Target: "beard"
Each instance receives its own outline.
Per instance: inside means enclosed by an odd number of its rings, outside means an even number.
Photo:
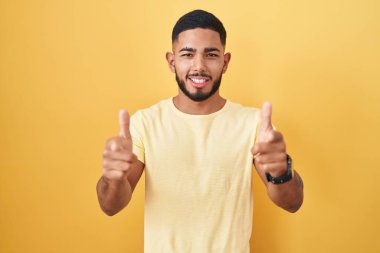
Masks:
[[[222,72],[220,75],[218,79],[213,82],[211,90],[209,92],[205,93],[202,92],[201,89],[197,89],[195,93],[190,93],[190,91],[186,88],[185,81],[179,78],[176,71],[175,72],[175,77],[178,85],[182,92],[189,98],[194,101],[198,102],[206,100],[218,91],[219,88],[221,83],[222,77]],[[198,76],[202,76],[206,77],[211,78],[210,76],[200,73],[202,74],[199,74],[189,75],[193,77]],[[186,77],[186,81],[189,77],[187,73]]]

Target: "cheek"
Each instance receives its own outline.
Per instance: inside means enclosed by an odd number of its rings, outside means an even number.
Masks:
[[[216,61],[211,63],[210,62],[209,68],[210,72],[211,70],[214,75],[220,75],[220,73],[222,73],[224,65],[224,62],[223,61],[219,62],[221,61]]]
[[[184,63],[186,62],[178,61],[180,62],[176,62],[175,67],[177,74],[181,76],[182,75],[186,75],[188,73],[189,69],[188,64]]]
[[[207,63],[208,67],[214,69],[222,69],[224,65],[224,62],[223,58],[219,58],[217,59],[210,59]]]

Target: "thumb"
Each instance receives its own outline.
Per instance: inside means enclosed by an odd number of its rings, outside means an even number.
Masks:
[[[129,130],[130,122],[130,117],[128,112],[124,109],[121,109],[119,113],[119,119],[120,131],[119,135],[128,139],[131,139],[131,135]]]
[[[261,113],[261,122],[260,131],[264,132],[269,130],[273,130],[273,127],[271,121],[272,110],[272,106],[270,102],[264,102],[262,106]]]

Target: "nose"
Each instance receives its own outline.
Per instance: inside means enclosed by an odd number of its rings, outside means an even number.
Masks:
[[[204,72],[206,68],[205,63],[205,61],[202,55],[196,55],[193,60],[193,70],[196,71],[200,72]]]

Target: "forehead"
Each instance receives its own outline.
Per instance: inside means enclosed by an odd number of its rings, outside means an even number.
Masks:
[[[173,50],[176,51],[180,50],[181,48],[188,47],[192,48],[199,49],[214,47],[219,49],[223,52],[223,46],[221,42],[219,33],[210,29],[196,28],[197,29],[192,29],[181,32],[178,36],[178,38],[173,44]]]

